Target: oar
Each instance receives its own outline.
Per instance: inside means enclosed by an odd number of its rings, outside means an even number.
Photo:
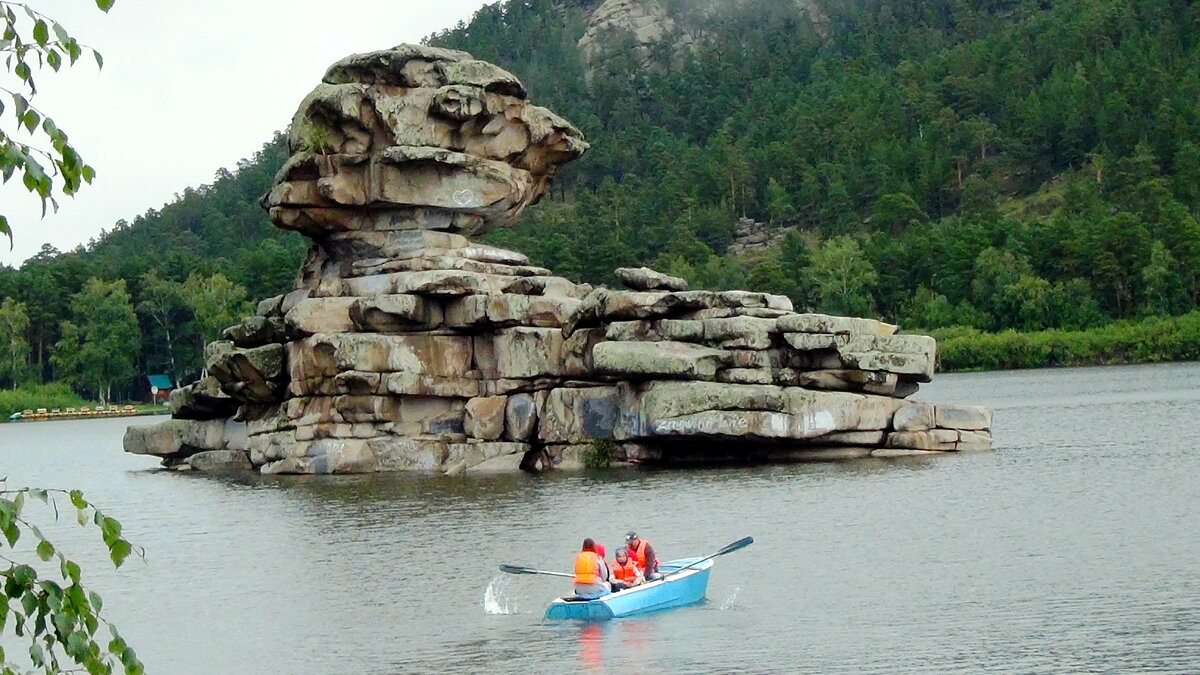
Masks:
[[[524,574],[545,575],[574,578],[573,574],[562,573],[535,569],[527,567],[508,565],[500,565],[500,571],[511,574]]]
[[[753,537],[745,537],[726,546],[714,553],[699,559],[680,568],[663,575],[663,579],[681,572],[710,559],[739,550],[753,543]]]

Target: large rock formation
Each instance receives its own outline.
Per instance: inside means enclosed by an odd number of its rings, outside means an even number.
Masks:
[[[293,119],[289,159],[263,203],[275,225],[304,232],[314,242],[292,293],[260,302],[255,312],[206,348],[206,378],[172,395],[172,421],[127,431],[126,451],[160,456],[166,466],[207,470],[252,466],[265,473],[506,470],[577,466],[588,460],[644,462],[816,459],[988,449],[991,412],[980,408],[932,405],[904,400],[934,373],[935,341],[929,337],[897,334],[897,327],[873,320],[795,313],[787,297],[742,291],[688,291],[685,281],[643,268],[616,271],[627,290],[596,288],[553,275],[514,252],[472,242],[465,238],[505,224],[542,195],[558,166],[581,155],[588,145],[568,122],[526,101],[524,88],[513,75],[461,52],[406,46],[347,58],[332,66]]]

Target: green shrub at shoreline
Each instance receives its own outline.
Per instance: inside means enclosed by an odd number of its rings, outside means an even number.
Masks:
[[[0,413],[6,418],[15,412],[19,412],[27,409],[35,411],[39,408],[51,409],[55,408],[80,407],[89,404],[78,395],[66,383],[53,382],[45,384],[30,384],[21,386],[14,390],[0,390]]]
[[[1124,321],[1093,329],[1078,331],[1052,330],[1024,333],[1010,331],[987,333],[971,328],[955,327],[933,330],[928,333],[938,340],[938,359],[940,372],[998,370],[1071,366],[1081,366],[1200,360],[1200,312],[1193,312],[1182,316],[1146,319],[1139,322]]]

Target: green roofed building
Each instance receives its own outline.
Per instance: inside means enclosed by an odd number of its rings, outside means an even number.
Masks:
[[[146,376],[152,396],[152,402],[158,403],[168,400],[170,392],[175,386],[170,377],[165,374],[152,374]]]

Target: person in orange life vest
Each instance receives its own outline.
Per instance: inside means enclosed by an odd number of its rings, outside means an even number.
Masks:
[[[608,566],[605,560],[597,554],[594,539],[586,538],[583,542],[581,550],[577,556],[574,565],[574,586],[576,596],[585,599],[592,599],[600,597],[610,592],[609,580],[610,574]]]
[[[625,537],[628,553],[644,576],[645,580],[652,580],[658,577],[658,570],[659,560],[653,548],[648,541],[641,540],[635,531],[628,531]]]
[[[639,585],[644,581],[642,574],[634,561],[629,555],[627,549],[621,548],[615,552],[615,561],[612,565],[612,587],[614,591],[622,590]]]

